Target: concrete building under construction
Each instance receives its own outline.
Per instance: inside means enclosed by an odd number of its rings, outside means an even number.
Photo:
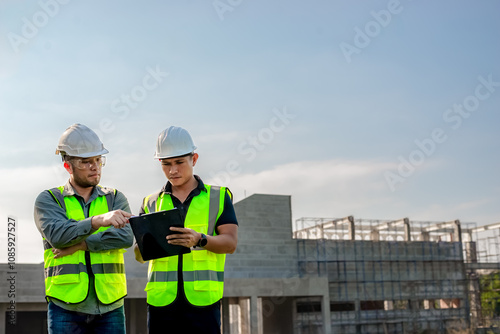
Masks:
[[[474,224],[454,220],[447,222],[418,222],[405,218],[395,221],[357,219],[351,216],[343,218],[302,218],[292,224],[290,196],[255,194],[235,204],[235,209],[240,224],[238,250],[226,258],[225,291],[223,302],[223,333],[281,333],[285,334],[326,333],[449,333],[453,330],[457,333],[494,327],[496,318],[500,312],[500,286],[498,281],[500,245],[499,224],[478,227]],[[43,264],[21,264],[12,269],[6,264],[0,264],[0,269],[4,276],[15,270],[15,300],[9,297],[9,286],[0,285],[0,307],[6,311],[0,313],[0,333],[46,333],[46,304],[44,300]],[[133,251],[126,252],[126,268],[128,284],[128,295],[125,301],[128,334],[146,333],[146,305],[144,288],[146,284],[147,265],[142,265],[133,260]],[[8,324],[14,315],[16,325]]]

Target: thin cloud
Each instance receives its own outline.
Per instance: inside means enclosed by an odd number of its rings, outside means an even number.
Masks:
[[[328,161],[308,161],[296,162],[277,166],[270,170],[254,174],[246,174],[233,177],[229,185],[235,194],[235,199],[239,200],[243,196],[258,193],[292,195],[294,218],[299,218],[303,216],[344,216],[356,212],[362,214],[378,204],[388,205],[390,198],[386,198],[380,194],[386,194],[384,181],[380,177],[382,171],[388,168],[388,163],[369,161],[326,160]]]

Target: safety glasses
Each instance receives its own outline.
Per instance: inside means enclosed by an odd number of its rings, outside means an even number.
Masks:
[[[74,158],[70,160],[72,165],[76,168],[81,170],[85,170],[90,169],[94,166],[98,168],[104,167],[106,162],[106,157],[104,156],[97,156],[99,157],[83,158]]]

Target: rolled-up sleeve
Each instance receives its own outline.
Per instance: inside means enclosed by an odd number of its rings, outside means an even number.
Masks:
[[[78,243],[86,239],[93,232],[90,218],[79,221],[68,219],[65,211],[52,196],[49,191],[44,191],[35,199],[34,216],[35,224],[42,235],[54,248],[66,248]]]
[[[104,231],[93,234],[87,237],[86,241],[88,249],[93,252],[100,252],[115,249],[128,248],[132,246],[134,238],[130,224],[126,224],[124,228],[115,228],[112,226]],[[122,192],[117,191],[116,194],[112,210],[122,210],[131,213],[128,201]]]

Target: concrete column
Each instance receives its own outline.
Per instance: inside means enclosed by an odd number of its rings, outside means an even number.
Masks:
[[[422,236],[421,241],[430,241],[430,233],[428,232],[422,232],[421,235]]]
[[[420,309],[418,301],[413,300],[409,300],[409,308],[412,310],[418,310]]]
[[[9,304],[5,303],[0,303],[0,334],[5,334],[6,324],[6,316],[5,316],[7,308]]]
[[[479,276],[476,274],[470,276],[469,284],[470,294],[470,308],[472,317],[471,318],[471,325],[475,328],[478,326],[483,326],[485,325],[483,321],[481,300],[480,295],[480,289]]]
[[[323,333],[326,334],[330,334],[332,333],[331,328],[332,330],[331,319],[330,302],[329,293],[330,292],[326,291],[322,298],[322,305],[323,329]]]
[[[472,241],[466,243],[465,245],[466,249],[466,261],[472,263],[477,263],[477,253],[476,242]]]
[[[408,218],[404,218],[404,232],[405,236],[404,237],[405,241],[411,241],[411,228],[410,223]]]
[[[233,333],[233,334],[241,332],[240,327],[241,315],[241,311],[239,303],[239,298],[235,297],[230,297],[229,300],[229,315],[230,313],[229,320],[230,324],[229,333]]]
[[[361,324],[360,326],[361,320],[361,308],[360,301],[357,297],[357,299],[355,299],[355,312],[356,334],[361,334]]]
[[[296,298],[293,298],[292,305],[292,323],[294,324],[293,327],[293,333],[291,334],[298,334],[298,330],[296,326],[295,325],[297,322],[298,317],[297,314],[297,302]]]
[[[454,242],[462,242],[462,237],[460,221],[459,220],[455,220],[453,223],[454,229]]]
[[[259,305],[259,298],[256,296],[251,296],[250,301],[250,307],[251,321],[250,325],[251,329],[251,334],[263,334],[262,317],[262,307],[260,302],[260,308]]]
[[[355,229],[354,220],[353,216],[349,216],[348,218],[349,230],[349,240],[355,240]]]
[[[222,298],[221,303],[222,329],[222,333],[225,334],[229,334],[231,333],[230,328],[230,310],[229,306],[230,302],[229,298]]]
[[[424,309],[432,309],[436,308],[434,306],[434,300],[424,300]]]
[[[238,302],[240,309],[240,322],[241,334],[253,334],[251,327],[251,315],[252,317],[251,311],[249,307],[248,298],[238,298],[239,302]]]
[[[372,230],[370,233],[370,237],[372,241],[379,241],[380,239],[380,234],[378,230]]]

